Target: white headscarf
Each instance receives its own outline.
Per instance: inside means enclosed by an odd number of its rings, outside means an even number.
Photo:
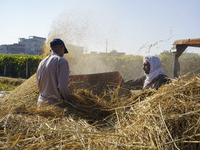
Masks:
[[[153,79],[162,74],[165,75],[167,75],[163,72],[165,71],[162,71],[162,64],[159,58],[155,56],[148,56],[144,57],[144,62],[145,60],[145,59],[149,62],[150,66],[150,70],[149,74],[146,74],[146,80],[145,80],[143,88],[153,80]]]

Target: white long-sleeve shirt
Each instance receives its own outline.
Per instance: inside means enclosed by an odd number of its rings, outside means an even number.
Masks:
[[[68,86],[69,74],[69,67],[68,62],[65,58],[61,57],[57,54],[53,52],[43,60],[40,63],[37,70],[36,76],[36,80],[40,95],[38,99],[38,105],[45,101],[45,103],[50,104],[54,104],[58,102],[58,99],[69,100],[69,90]]]

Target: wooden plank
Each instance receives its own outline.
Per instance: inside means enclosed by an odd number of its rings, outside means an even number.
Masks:
[[[186,45],[191,46],[200,47],[200,38],[196,38],[192,39],[183,39],[174,41],[173,45]]]

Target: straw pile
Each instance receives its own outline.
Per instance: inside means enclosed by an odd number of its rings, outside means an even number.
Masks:
[[[71,101],[66,105],[69,107],[58,107],[48,106],[41,109],[36,108],[38,93],[35,81],[35,76],[33,76],[4,98],[1,104],[0,133],[0,148],[11,149],[188,149],[200,149],[200,128],[199,130],[200,119],[199,115],[200,109],[200,76],[196,76],[191,78],[180,78],[175,80],[171,83],[162,87],[157,91],[142,91],[137,94],[132,94],[130,98],[125,95],[119,95],[119,91],[124,90],[117,86],[115,91],[106,91],[99,97],[94,95],[89,91],[82,89],[77,90],[77,93],[71,94]]]

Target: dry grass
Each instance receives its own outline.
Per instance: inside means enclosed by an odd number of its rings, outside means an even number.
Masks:
[[[25,81],[25,79],[17,78],[2,77],[0,75],[0,91],[11,91],[21,84]]]
[[[200,119],[199,115],[200,109],[200,76],[196,76],[191,78],[181,78],[174,80],[171,84],[163,86],[157,91],[142,91],[137,94],[132,94],[130,98],[125,95],[119,95],[120,91],[125,90],[117,87],[115,91],[105,91],[102,95],[98,97],[94,95],[89,91],[80,88],[76,93],[71,94],[71,101],[64,107],[56,107],[50,106],[37,109],[36,106],[38,96],[38,92],[35,81],[35,75],[34,75],[9,94],[5,96],[1,104],[0,125],[0,148],[11,149],[183,149],[187,147],[190,149],[200,149],[200,131],[199,127]]]
[[[17,86],[23,83],[26,79],[16,78],[4,77],[0,76],[0,82],[3,83],[10,84],[16,86]]]

